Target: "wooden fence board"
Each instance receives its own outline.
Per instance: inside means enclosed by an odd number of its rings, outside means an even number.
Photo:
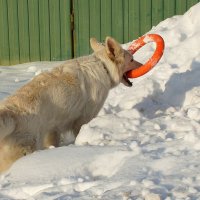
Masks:
[[[39,29],[40,47],[40,56],[41,60],[49,60],[51,59],[50,44],[50,26],[49,17],[50,19],[49,12],[49,1],[47,0],[40,0],[39,3]]]
[[[19,63],[19,43],[19,35],[18,18],[17,2],[18,3],[16,0],[9,0],[8,2],[7,0],[8,10],[8,18],[9,40],[10,59],[10,64],[14,64]]]
[[[10,63],[10,53],[9,44],[9,40],[8,33],[9,35],[8,24],[8,16],[7,1],[5,0],[0,0],[0,64],[3,65],[9,65]]]

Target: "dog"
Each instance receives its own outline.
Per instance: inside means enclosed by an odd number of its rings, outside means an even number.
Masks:
[[[61,139],[61,134],[72,134],[76,138],[82,125],[87,123],[96,116],[102,107],[110,89],[116,86],[121,82],[129,87],[133,85],[126,76],[127,71],[140,67],[142,64],[134,60],[132,54],[128,51],[123,49],[119,43],[111,37],[106,37],[105,44],[100,43],[94,38],[90,38],[90,44],[94,52],[93,54],[70,60],[53,69],[49,72],[44,72],[38,75],[14,94],[8,97],[0,103],[0,172],[7,170],[15,161],[21,157],[31,153],[37,150],[41,150],[52,146],[59,147]]]

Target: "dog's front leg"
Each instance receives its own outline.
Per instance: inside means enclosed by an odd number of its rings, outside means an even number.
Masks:
[[[80,131],[82,124],[83,123],[78,123],[76,122],[73,127],[72,130],[72,132],[75,138],[76,138],[78,134]]]
[[[75,138],[76,138],[79,133],[82,126],[83,125],[89,122],[91,120],[87,120],[86,121],[87,117],[82,117],[78,119],[74,122],[72,129],[73,134]]]
[[[43,145],[44,148],[49,148],[51,146],[58,147],[60,143],[60,134],[59,134],[55,131],[53,131],[48,133],[44,136]]]
[[[73,144],[74,143],[77,136],[80,130],[82,124],[78,123],[76,122],[78,121],[74,122],[73,126],[72,126],[64,131],[63,133],[62,131],[61,144],[62,146],[65,145]]]

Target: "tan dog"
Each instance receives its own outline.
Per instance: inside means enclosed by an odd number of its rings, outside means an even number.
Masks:
[[[98,42],[94,39],[90,40],[91,46],[95,53],[91,55],[67,61],[63,64],[55,68],[50,72],[44,72],[37,76],[31,81],[20,89],[13,95],[4,100],[0,105],[0,172],[9,168],[13,162],[19,158],[36,150],[47,148],[52,145],[58,147],[60,142],[60,135],[64,133],[68,134],[70,131],[76,137],[82,125],[88,122],[97,115],[103,104],[107,96],[110,89],[116,86],[121,82],[128,86],[132,85],[126,76],[126,72],[130,70],[141,66],[141,64],[133,60],[132,55],[127,51],[122,49],[120,45],[112,37],[107,37],[104,45]]]

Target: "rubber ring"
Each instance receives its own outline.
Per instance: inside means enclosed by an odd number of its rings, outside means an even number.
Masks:
[[[151,70],[159,61],[163,54],[165,45],[164,42],[163,38],[160,35],[156,34],[148,34],[139,38],[135,41],[129,46],[128,50],[133,54],[138,50],[145,45],[150,42],[155,42],[156,44],[156,49],[153,55],[145,64],[138,68],[134,70],[127,72],[127,77],[130,78],[136,78],[141,76],[145,74]]]

